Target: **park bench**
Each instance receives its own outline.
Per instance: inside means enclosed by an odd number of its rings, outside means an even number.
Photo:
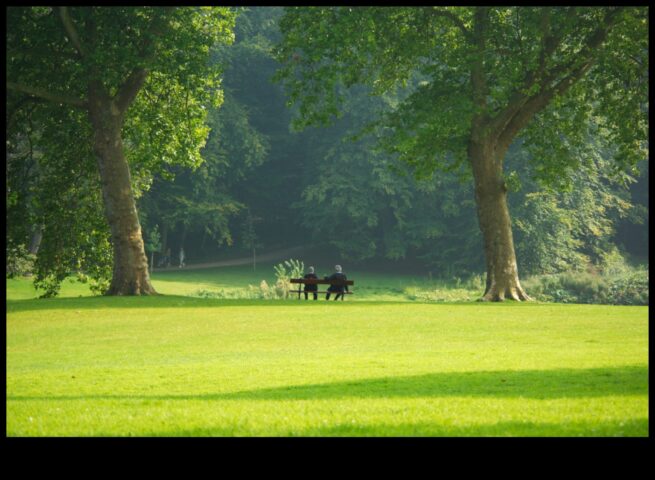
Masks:
[[[295,278],[290,279],[290,283],[295,284],[299,284],[298,290],[290,290],[290,293],[298,293],[298,297],[300,300],[301,294],[305,292],[299,285],[305,284],[316,285],[321,285],[344,286],[342,285],[354,286],[354,280],[336,280]],[[328,293],[328,291],[326,289],[325,291],[307,292],[308,294],[319,293]],[[342,301],[346,294],[350,294],[355,293],[350,291],[344,291],[344,296],[340,297]],[[329,293],[334,294],[341,293],[339,292],[329,292]]]

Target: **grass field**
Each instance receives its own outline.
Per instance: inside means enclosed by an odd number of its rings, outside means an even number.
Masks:
[[[238,266],[197,270],[178,270],[155,272],[151,277],[155,288],[160,294],[198,297],[204,292],[230,297],[232,295],[237,296],[246,290],[249,285],[257,288],[263,279],[271,286],[275,284],[275,276],[272,264],[261,264],[254,273],[251,266]],[[472,301],[482,293],[440,281],[429,281],[424,277],[416,275],[380,273],[348,270],[348,277],[355,280],[356,300],[397,301],[410,301],[414,290],[419,289],[433,292],[435,297],[445,301]],[[7,299],[32,299],[37,297],[40,292],[34,291],[31,278],[20,278],[7,281]],[[65,298],[93,295],[87,286],[71,279],[63,282],[59,297]],[[321,276],[330,273],[329,268],[316,268]]]
[[[7,436],[648,436],[648,307],[545,304],[420,303],[407,301],[401,292],[412,279],[362,273],[352,278],[369,280],[369,293],[363,287],[345,302],[237,300],[188,297],[200,288],[220,289],[255,281],[247,269],[235,268],[222,271],[173,272],[152,277],[161,297],[93,298],[82,284],[65,284],[62,298],[36,300],[27,280],[10,280],[7,289]]]

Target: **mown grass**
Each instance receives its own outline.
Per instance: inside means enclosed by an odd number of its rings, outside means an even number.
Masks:
[[[163,271],[155,271],[151,276],[154,287],[160,294],[190,296],[213,296],[227,298],[246,298],[249,285],[258,288],[263,279],[272,287],[276,280],[272,262],[258,265],[256,272],[249,266],[234,266],[197,270],[184,269]],[[349,300],[409,301],[426,300],[424,292],[430,292],[430,300],[443,301],[470,301],[479,297],[482,292],[469,286],[457,286],[448,282],[433,280],[417,275],[378,273],[354,270],[347,272],[349,278],[355,280],[355,285],[352,289],[355,293]],[[41,294],[33,288],[31,278],[25,277],[7,280],[7,298],[24,299],[36,298]],[[88,286],[70,278],[63,283],[58,297],[63,298],[93,295]],[[332,273],[330,269],[319,265],[316,270],[320,276]]]
[[[7,436],[648,436],[648,307],[578,305],[387,302],[362,299],[333,302],[201,299],[176,295],[138,298],[73,297],[37,300],[20,298],[20,287],[7,287]],[[155,281],[159,292],[191,293],[202,280],[217,289],[246,274],[235,269],[231,280],[208,273],[176,272]]]

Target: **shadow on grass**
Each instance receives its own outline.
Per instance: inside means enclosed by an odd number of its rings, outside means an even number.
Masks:
[[[154,296],[96,296],[32,299],[6,300],[6,313],[16,313],[30,311],[59,310],[125,308],[213,308],[246,306],[251,307],[296,307],[307,306],[314,308],[328,304],[336,307],[356,304],[358,306],[376,305],[393,306],[423,305],[442,306],[468,306],[486,310],[500,308],[532,308],[536,307],[545,308],[592,308],[598,305],[561,304],[529,302],[502,302],[482,303],[475,301],[441,301],[437,302],[413,300],[379,300],[368,298],[356,298],[350,297],[345,301],[326,300],[320,296],[318,301],[299,299],[294,297],[287,299],[256,299],[206,298],[178,295],[161,294]],[[620,308],[626,306],[618,305],[602,305],[603,308]]]
[[[212,308],[246,306],[251,307],[291,307],[310,306],[314,308],[320,305],[330,304],[335,306],[352,304],[352,301],[335,301],[331,299],[326,302],[323,297],[317,301],[307,301],[294,298],[283,300],[251,299],[220,299],[204,298],[176,295],[159,295],[155,296],[124,296],[118,297],[96,296],[65,298],[6,300],[6,313],[16,313],[30,311],[78,309],[137,308]],[[383,301],[366,300],[355,302],[359,305],[407,305],[407,302],[399,301]],[[416,304],[420,302],[412,302]]]
[[[376,378],[353,381],[268,388],[228,393],[175,395],[132,395],[20,396],[7,395],[7,401],[60,401],[83,400],[167,401],[274,400],[327,400],[353,398],[420,398],[459,397],[485,397],[546,399],[638,395],[648,394],[648,368],[643,365],[611,368],[573,369],[440,373],[414,376]]]
[[[144,432],[139,436],[176,437],[309,437],[580,437],[648,437],[649,418],[635,418],[622,421],[572,422],[555,423],[510,421],[484,425],[474,424],[462,426],[423,422],[386,424],[382,423],[371,424],[341,423],[320,427],[308,427],[301,429],[278,427],[272,433],[270,428],[230,428],[223,426],[211,426],[193,429],[174,429],[159,431]],[[99,436],[117,436],[113,433]]]

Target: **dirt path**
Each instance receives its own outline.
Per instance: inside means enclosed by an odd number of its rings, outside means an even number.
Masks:
[[[195,264],[188,264],[182,269],[187,270],[194,270],[228,266],[232,266],[252,264],[252,256],[215,262]],[[300,246],[284,249],[255,256],[257,262],[264,261],[278,261],[288,260],[293,255],[303,251],[304,247]],[[172,266],[165,268],[154,268],[154,271],[160,272],[167,271],[179,270],[180,266]]]

